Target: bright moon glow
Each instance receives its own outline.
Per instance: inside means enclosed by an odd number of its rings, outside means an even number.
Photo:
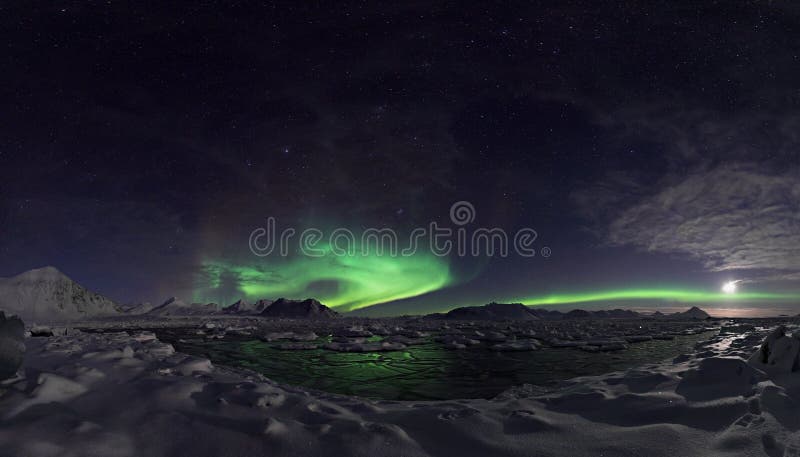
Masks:
[[[736,282],[735,281],[731,281],[726,283],[722,286],[722,291],[727,294],[732,294],[736,292],[737,288]]]

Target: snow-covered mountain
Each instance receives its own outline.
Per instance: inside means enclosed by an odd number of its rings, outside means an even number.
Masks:
[[[225,314],[250,315],[257,315],[261,313],[272,304],[271,300],[262,299],[257,301],[254,303],[250,303],[244,300],[240,300],[223,309],[221,313]]]
[[[215,303],[187,303],[172,296],[162,304],[147,312],[148,315],[165,316],[192,316],[209,315],[217,313],[221,311],[222,307]]]
[[[146,302],[144,303],[122,304],[121,303],[120,307],[124,313],[132,315],[139,315],[147,313],[151,311],[154,307],[150,302]]]
[[[275,301],[262,299],[252,303],[240,300],[227,307],[214,303],[187,303],[172,296],[162,304],[145,313],[151,316],[201,316],[224,315],[256,316],[286,318],[309,319],[324,319],[338,317],[337,313],[314,299],[296,300],[279,299]]]
[[[29,322],[52,322],[67,321],[97,317],[116,315],[121,312],[120,307],[108,298],[89,290],[75,282],[55,268],[49,267],[34,269],[10,278],[0,278],[0,309],[9,314],[14,314]]]

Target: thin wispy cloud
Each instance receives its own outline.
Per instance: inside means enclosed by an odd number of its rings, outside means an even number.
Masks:
[[[685,254],[699,260],[708,271],[735,271],[761,279],[775,280],[797,278],[800,273],[800,184],[797,167],[772,174],[754,164],[740,164],[722,165],[707,171],[692,173],[620,212],[609,224],[607,238],[611,245],[633,245],[649,252]]]

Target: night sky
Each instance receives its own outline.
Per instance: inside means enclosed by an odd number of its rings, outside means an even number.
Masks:
[[[193,5],[57,2],[8,2],[0,7],[3,40],[0,124],[0,276],[11,276],[31,268],[53,265],[77,281],[122,303],[161,302],[168,297],[227,304],[241,298],[316,297],[340,310],[377,315],[438,311],[496,300],[563,307],[660,306],[665,309],[694,306],[800,312],[800,8],[792,2],[486,2],[345,2],[324,6],[284,3],[197,2]],[[424,253],[411,257],[257,257],[248,250],[249,234],[273,216],[279,228],[391,228],[403,234],[434,221],[447,226],[452,203],[468,200],[477,212],[471,227],[534,228],[537,249],[550,248],[550,257],[437,257]],[[737,280],[738,294],[721,295],[720,286]]]

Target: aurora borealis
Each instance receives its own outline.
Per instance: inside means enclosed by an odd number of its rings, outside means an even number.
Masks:
[[[203,264],[204,271],[195,287],[194,300],[200,302],[222,301],[225,305],[239,298],[253,300],[282,297],[295,298],[313,297],[340,311],[350,311],[368,306],[417,296],[446,287],[455,281],[445,259],[424,253],[406,257],[387,257],[375,255],[333,255],[328,247],[325,257],[298,257],[264,261],[248,266],[210,261]]]
[[[297,299],[312,296],[339,311],[346,312],[407,298],[416,297],[457,284],[458,280],[449,270],[447,262],[440,257],[420,255],[414,257],[338,256],[328,253],[325,257],[317,258],[302,257],[263,265],[259,267],[209,262],[204,264],[206,273],[196,287],[195,301],[231,303],[233,299],[244,298],[250,300],[275,297],[288,297]],[[552,306],[599,302],[607,303],[611,306],[621,306],[630,301],[661,303],[708,304],[741,303],[790,303],[800,301],[800,293],[745,291],[733,293],[695,289],[669,288],[628,288],[594,291],[505,298],[504,302],[517,302],[532,306]],[[484,302],[494,300],[488,296]]]
[[[333,250],[330,244],[322,243],[315,247],[323,254],[318,257],[300,255],[252,260],[246,259],[250,264],[208,260],[203,263],[203,269],[194,287],[194,301],[230,303],[241,298],[253,301],[264,298],[286,297],[296,299],[313,297],[341,312],[348,312],[405,299],[422,296],[457,285],[468,278],[461,278],[449,269],[452,258],[435,256],[423,251],[410,256],[362,253],[359,245],[347,254]],[[627,302],[704,304],[767,303],[789,303],[800,300],[800,293],[768,292],[748,289],[732,292],[694,288],[666,287],[632,287],[579,292],[556,293],[509,298],[502,295],[503,301],[523,303],[530,306],[553,306],[589,303],[605,303],[611,306],[623,306]],[[485,296],[484,302],[496,300],[496,296]]]

